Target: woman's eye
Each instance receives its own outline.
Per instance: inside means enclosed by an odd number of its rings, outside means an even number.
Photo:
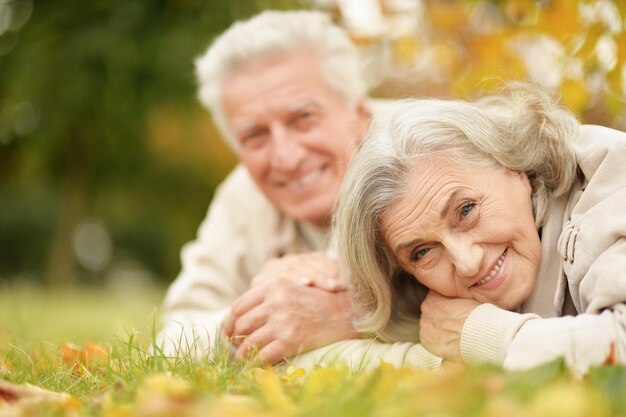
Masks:
[[[430,248],[419,248],[415,250],[410,254],[410,258],[411,262],[416,262],[422,259],[430,250]]]
[[[464,218],[468,216],[472,211],[475,207],[475,203],[469,202],[468,202],[461,207],[459,211],[460,218]]]

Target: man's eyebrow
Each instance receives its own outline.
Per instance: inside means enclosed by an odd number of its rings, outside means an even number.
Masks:
[[[318,108],[320,104],[316,101],[312,99],[307,99],[298,102],[288,107],[288,112],[291,113],[296,113],[304,109],[309,107],[313,107]]]
[[[451,206],[456,199],[459,193],[461,193],[461,190],[457,188],[452,192],[442,210],[440,213],[440,218],[443,219],[447,216]]]
[[[236,124],[233,128],[233,132],[238,135],[244,134],[253,130],[257,129],[259,125],[257,123],[253,122],[241,122],[243,123]]]

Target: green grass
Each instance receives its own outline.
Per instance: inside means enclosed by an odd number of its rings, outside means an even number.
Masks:
[[[46,290],[39,286],[14,284],[0,287],[0,338],[2,342],[13,339],[23,342],[48,343],[56,344],[65,341],[81,344],[84,340],[99,341],[107,341],[113,336],[125,336],[127,332],[144,332],[159,320],[157,310],[162,300],[163,289],[148,286],[113,289],[87,288],[75,288],[67,290]]]
[[[52,391],[70,393],[71,400],[22,402],[0,405],[0,416],[104,416],[108,417],[221,416],[444,416],[532,417],[626,416],[626,368],[622,366],[605,366],[594,369],[583,379],[574,377],[560,360],[526,372],[508,373],[496,368],[484,367],[450,368],[439,372],[399,369],[384,365],[372,371],[358,372],[341,365],[304,371],[300,369],[257,367],[252,363],[231,362],[225,349],[199,361],[188,357],[167,358],[151,348],[162,291],[146,288],[134,293],[87,289],[51,293],[34,287],[10,286],[0,290],[0,379],[19,384],[30,383]],[[63,359],[65,342],[76,344],[78,357],[93,346],[101,353],[90,358]]]

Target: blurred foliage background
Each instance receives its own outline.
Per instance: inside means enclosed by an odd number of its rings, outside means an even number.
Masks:
[[[359,46],[374,95],[392,97],[423,95],[465,97],[507,79],[530,79],[553,91],[585,121],[626,129],[626,2],[619,0],[233,0],[0,0],[0,281],[39,281],[55,286],[125,282],[170,282],[179,270],[179,247],[193,237],[217,184],[235,164],[235,158],[214,129],[208,114],[196,101],[193,59],[203,52],[214,37],[235,21],[269,8],[314,8],[326,11],[349,32]]]

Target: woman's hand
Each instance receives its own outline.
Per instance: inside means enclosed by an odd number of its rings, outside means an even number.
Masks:
[[[451,298],[443,296],[438,293],[431,290],[427,295],[421,306],[420,331],[420,341],[425,348],[434,354],[447,360],[458,362],[462,361],[460,349],[461,333],[465,321],[473,309],[481,304],[473,299],[455,298]]]

